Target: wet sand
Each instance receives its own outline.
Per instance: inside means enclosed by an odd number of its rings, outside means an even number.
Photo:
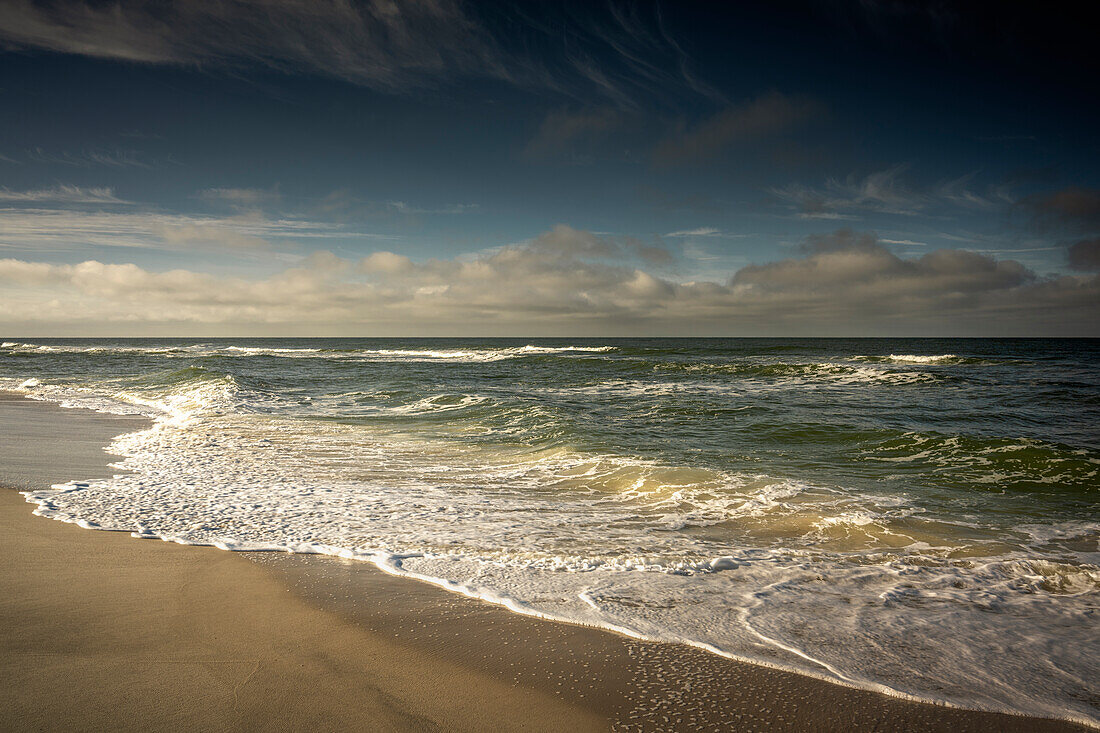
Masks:
[[[387,575],[366,564],[330,558],[266,553],[236,553],[131,538],[128,533],[92,531],[31,515],[32,506],[14,491],[0,491],[0,690],[0,730],[112,729],[297,730],[769,730],[1054,731],[1087,730],[1064,722],[976,712],[911,702],[721,658],[689,647],[636,641],[603,631],[528,618],[421,583]],[[147,421],[65,409],[0,393],[0,484],[26,490],[69,479],[111,475],[102,447],[116,434],[141,428]]]

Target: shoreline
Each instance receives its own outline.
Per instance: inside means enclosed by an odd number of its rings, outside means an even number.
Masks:
[[[114,659],[124,651],[156,667],[159,656],[176,658],[201,648],[207,656],[231,648],[242,658],[267,659],[261,652],[279,649],[282,662],[254,663],[249,673],[200,684],[193,702],[207,707],[205,725],[256,726],[266,705],[276,705],[303,724],[325,724],[314,714],[326,710],[328,724],[365,719],[384,729],[476,729],[490,724],[495,729],[655,730],[680,725],[696,729],[765,726],[769,729],[863,730],[877,728],[913,730],[1089,730],[1069,721],[984,712],[908,700],[718,656],[686,645],[635,640],[604,630],[519,615],[494,604],[478,603],[435,586],[385,574],[368,563],[321,556],[222,552],[212,548],[137,541],[121,532],[90,533],[63,522],[40,522],[24,498],[0,491],[4,525],[5,583],[18,591],[0,605],[5,616],[5,678],[18,701],[0,720],[8,728],[34,727],[33,717],[59,691],[93,685],[77,672],[90,656],[67,657],[65,649],[95,647],[94,659]],[[0,485],[39,489],[66,479],[110,475],[103,446],[114,436],[148,420],[110,416],[0,394],[4,420],[11,424],[13,411],[31,420],[24,465],[11,456],[10,440],[0,457]],[[147,708],[120,684],[115,707],[101,713],[123,715],[132,727],[146,727],[151,721],[133,717]],[[167,634],[167,640],[145,633],[131,643],[112,624],[137,618]],[[373,707],[359,699],[328,699],[321,690],[372,689],[380,703]],[[140,593],[144,582],[164,587],[160,606],[136,604],[123,589]],[[184,695],[162,664],[156,679],[165,683],[148,694]],[[231,683],[232,705],[209,708],[207,699]],[[101,676],[81,699],[115,686]],[[88,584],[113,587],[113,595],[87,589]],[[166,586],[178,581],[186,592],[174,596]],[[120,668],[111,673],[130,681],[133,674]],[[201,618],[205,634],[189,635]],[[76,615],[83,621],[75,627],[63,621]],[[264,629],[251,622],[259,614],[265,619]],[[129,573],[115,572],[123,559]]]

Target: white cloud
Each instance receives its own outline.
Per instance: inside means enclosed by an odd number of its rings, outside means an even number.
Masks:
[[[900,259],[870,236],[842,232],[809,240],[801,256],[743,268],[726,282],[676,282],[635,267],[609,263],[608,256],[626,251],[618,242],[561,225],[526,244],[507,246],[477,258],[433,259],[418,263],[396,252],[377,252],[358,261],[320,252],[273,276],[249,279],[182,270],[155,272],[132,265],[89,261],[70,266],[12,259],[0,260],[0,279],[8,296],[0,306],[0,324],[30,333],[45,328],[80,330],[91,324],[103,332],[163,332],[173,329],[193,332],[393,334],[630,334],[905,334],[988,335],[1011,333],[1097,335],[1095,311],[1100,298],[1100,277],[1089,275],[1043,279],[1019,263],[961,250],[936,250],[914,260]]]
[[[146,158],[141,152],[130,150],[88,150],[77,153],[67,152],[54,153],[39,148],[35,148],[27,152],[27,159],[36,162],[58,164],[84,168],[100,166],[112,168],[138,168],[151,169],[159,166],[159,161],[152,161]]]
[[[796,206],[804,218],[842,218],[846,212],[863,211],[911,215],[923,209],[927,203],[926,197],[910,190],[899,179],[906,166],[896,166],[889,169],[870,174],[861,179],[851,176],[844,180],[829,178],[823,188],[814,188],[798,184],[770,189],[771,194]]]
[[[112,188],[108,187],[83,187],[68,185],[59,185],[52,188],[21,191],[15,191],[5,188],[0,188],[0,202],[29,203],[97,204],[104,205],[129,205],[133,203],[117,198]]]
[[[45,208],[41,206],[30,208],[0,208],[0,248],[28,251],[47,249],[78,250],[89,247],[164,249],[184,249],[196,246],[233,249],[265,247],[271,243],[304,240],[356,238],[388,238],[345,229],[336,225],[301,219],[272,219],[261,216],[207,217],[164,213],[152,210],[88,210]],[[44,204],[52,201],[26,199],[18,202]]]
[[[689,241],[682,248],[683,254],[687,259],[701,262],[710,261],[715,261],[721,259],[719,255],[713,253],[694,243]]]
[[[741,233],[733,233],[715,228],[711,227],[700,227],[695,229],[685,230],[680,230],[667,233],[663,236],[670,238],[681,238],[685,239],[700,238],[715,238],[734,239],[747,237],[751,234]]]
[[[900,165],[872,173],[861,178],[853,175],[843,179],[829,178],[821,188],[795,184],[768,189],[770,193],[795,208],[799,218],[826,220],[854,220],[866,213],[892,214],[910,216],[927,213],[938,204],[972,209],[991,210],[1011,204],[1013,200],[1005,187],[991,187],[985,195],[977,193],[967,187],[975,175],[969,174],[956,178],[942,181],[925,191],[917,191],[906,184],[901,178],[909,166]]]
[[[479,206],[476,204],[453,204],[435,208],[427,208],[415,206],[402,201],[390,201],[386,203],[387,208],[398,213],[410,215],[449,215],[470,213],[478,210]]]
[[[687,237],[714,237],[723,236],[721,231],[717,229],[708,227],[702,227],[690,230],[684,230],[676,231],[665,234],[666,237],[680,238]]]
[[[268,203],[280,200],[280,192],[276,189],[270,190],[246,188],[209,188],[201,190],[196,194],[198,198],[208,202],[225,204],[237,208],[256,208]]]

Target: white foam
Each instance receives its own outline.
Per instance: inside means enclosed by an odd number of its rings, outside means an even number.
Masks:
[[[15,342],[3,342],[2,348],[40,353],[143,354],[188,358],[216,356],[242,358],[252,357],[317,358],[340,360],[429,362],[434,361],[449,361],[474,363],[498,361],[536,355],[583,353],[601,353],[616,350],[615,346],[563,346],[557,347],[528,345],[521,347],[510,347],[467,349],[362,349],[350,348],[334,349],[195,344],[151,346],[56,344],[49,345]]]
[[[885,356],[853,356],[852,359],[858,361],[886,362],[900,364],[954,364],[964,362],[963,358],[955,354],[926,355],[906,354],[892,354]]]
[[[635,397],[641,396],[654,397],[699,393],[703,394],[754,395],[770,392],[810,388],[843,388],[866,385],[888,385],[905,386],[938,382],[941,378],[928,373],[827,363],[799,365],[785,374],[757,374],[747,371],[740,365],[714,364],[689,365],[681,368],[688,372],[698,371],[715,374],[716,378],[708,380],[701,379],[666,381],[615,378],[578,386],[538,388],[534,390],[542,394],[564,395],[577,394]],[[728,373],[733,378],[721,376]]]
[[[938,364],[951,362],[957,360],[958,356],[954,354],[932,355],[898,355],[892,354],[888,357],[891,362],[904,363],[929,364]]]

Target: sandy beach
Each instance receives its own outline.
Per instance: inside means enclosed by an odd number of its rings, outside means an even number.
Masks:
[[[768,730],[1057,731],[1086,730],[1070,723],[964,710],[907,701],[757,666],[729,661],[693,648],[637,641],[599,630],[527,618],[420,583],[389,576],[368,565],[319,557],[235,552],[134,539],[124,532],[97,532],[33,516],[31,507],[15,490],[0,493],[0,622],[1,728],[5,730],[636,730]],[[103,447],[116,434],[140,428],[145,420],[113,417],[0,395],[0,484],[13,489],[41,488],[62,480],[110,475]]]

